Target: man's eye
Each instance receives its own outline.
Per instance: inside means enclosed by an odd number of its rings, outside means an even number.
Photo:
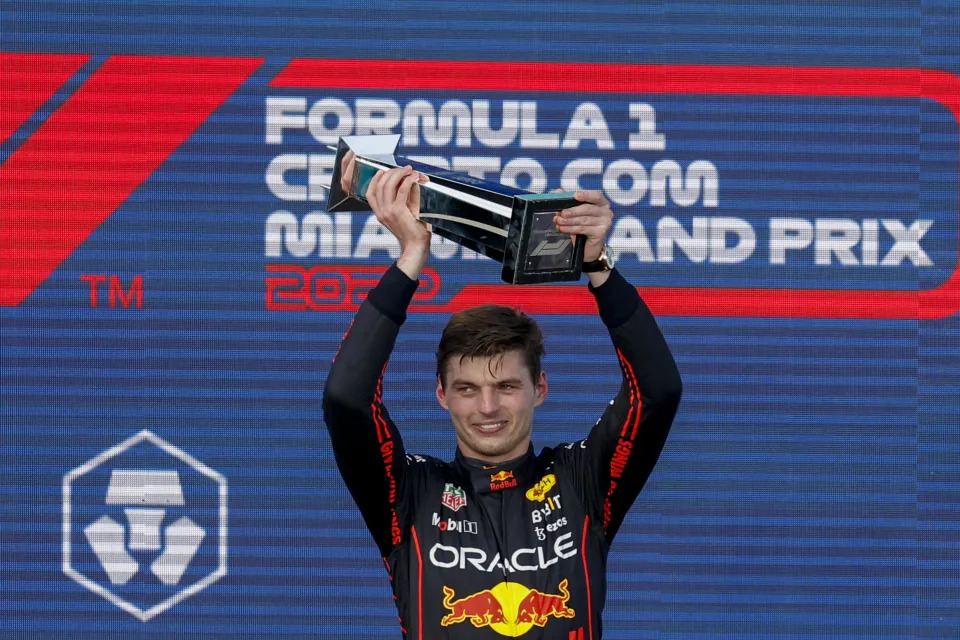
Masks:
[[[501,390],[511,391],[515,389],[515,385],[509,383],[505,383],[500,385]]]

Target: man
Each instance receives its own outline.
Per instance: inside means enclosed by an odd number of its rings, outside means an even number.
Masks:
[[[679,402],[681,386],[675,363],[653,318],[633,287],[600,259],[613,214],[600,192],[576,192],[580,205],[560,212],[555,221],[560,232],[586,235],[584,263],[599,269],[587,275],[603,321],[608,327],[623,375],[622,387],[584,441],[534,452],[530,441],[534,411],[548,395],[547,376],[540,368],[542,341],[536,323],[518,311],[489,305],[453,315],[438,347],[436,398],[451,415],[458,446],[453,462],[405,454],[401,438],[382,401],[382,375],[429,251],[431,230],[419,220],[419,184],[428,179],[408,167],[377,173],[366,195],[379,221],[398,239],[402,253],[361,306],[345,336],[326,383],[323,405],[337,464],[381,552],[390,575],[404,636],[419,640],[501,638],[599,640],[605,592],[605,563],[610,543],[657,460]],[[344,157],[342,176],[352,175],[353,156]]]

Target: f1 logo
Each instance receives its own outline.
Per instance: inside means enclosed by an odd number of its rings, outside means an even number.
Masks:
[[[542,240],[538,246],[528,253],[529,257],[544,256],[553,256],[562,254],[573,241],[568,237],[564,237],[555,241],[546,240]]]

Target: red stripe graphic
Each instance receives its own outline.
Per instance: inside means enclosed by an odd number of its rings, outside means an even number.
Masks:
[[[417,639],[423,640],[423,631],[424,627],[423,616],[423,559],[418,536],[415,527],[411,526],[411,530],[416,552],[418,564],[417,590],[418,612],[418,632]]]
[[[617,354],[625,375],[628,379],[631,390],[632,428],[629,438],[632,440],[636,438],[637,433],[640,422],[643,405],[642,395],[632,366],[619,349],[617,349]],[[634,397],[637,399],[634,404]],[[631,418],[628,415],[628,422]],[[626,430],[625,426],[624,435]]]
[[[297,59],[291,62],[270,84],[274,87],[344,89],[394,89],[679,94],[723,94],[785,96],[832,96],[930,99],[948,108],[960,124],[960,77],[946,72],[924,69],[889,69],[680,65],[586,64],[564,63]],[[718,316],[928,319],[950,316],[960,310],[960,264],[946,281],[934,289],[919,291],[847,290],[756,288],[642,288],[645,300],[656,314]],[[531,313],[592,313],[595,308],[589,295],[579,287],[525,287],[521,290],[503,285],[477,285],[464,288],[446,306],[421,309],[425,311],[456,311],[481,303],[511,304]]]
[[[385,421],[382,416],[382,388],[383,378],[388,363],[385,363],[378,379],[373,402],[371,405],[371,410],[375,425],[375,431],[378,439],[378,443],[383,444],[384,441],[390,439],[390,433]]]
[[[921,76],[941,73],[915,69],[868,69],[710,65],[648,65],[626,64],[462,61],[295,59],[269,83],[275,87],[304,88],[462,90],[624,93],[685,93],[716,94],[922,97]]]
[[[611,457],[609,463],[609,483],[603,505],[603,525],[605,533],[608,531],[612,515],[612,498],[616,492],[619,477],[618,470],[622,471],[628,463],[634,452],[633,443],[636,437],[640,423],[643,406],[642,396],[633,367],[618,348],[617,355],[626,381],[629,389],[629,401],[630,407],[625,418],[618,440],[616,451]],[[626,453],[621,455],[620,448],[622,444],[627,446]]]
[[[90,55],[72,55],[13,53],[1,53],[0,58],[0,142],[5,141],[84,64],[90,59]]]
[[[583,528],[581,547],[582,560],[585,578],[587,607],[587,615],[589,634],[589,640],[593,640],[592,613],[592,602],[590,581],[587,558],[588,554],[586,549],[588,528],[589,528],[589,516],[585,516]]]
[[[208,116],[232,94],[261,63],[260,59],[117,56],[108,59],[0,168],[0,305],[18,305],[29,295],[187,139]]]
[[[621,437],[626,437],[631,425],[638,421],[642,404],[632,369],[620,350],[618,348],[616,352],[625,377],[627,379],[629,391],[629,403],[630,407],[620,433]],[[634,425],[633,434],[630,438],[635,437],[636,429]],[[636,413],[636,420],[633,418]]]
[[[388,504],[390,508],[391,520],[391,543],[395,546],[401,543],[401,533],[396,505],[396,494],[398,490],[394,467],[397,463],[394,457],[396,453],[391,432],[383,413],[385,409],[382,402],[382,382],[388,363],[385,363],[382,369],[378,380],[374,398],[371,407],[371,411],[380,448],[381,459],[383,463],[388,495]]]

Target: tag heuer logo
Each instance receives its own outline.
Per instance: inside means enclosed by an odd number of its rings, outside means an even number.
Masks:
[[[456,512],[462,507],[466,505],[466,497],[463,489],[451,483],[446,483],[444,489],[441,501],[443,505]]]

